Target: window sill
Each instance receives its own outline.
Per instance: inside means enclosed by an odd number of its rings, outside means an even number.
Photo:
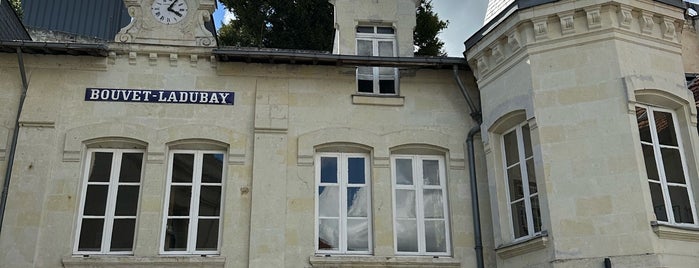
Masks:
[[[459,260],[449,257],[435,257],[427,256],[423,257],[389,256],[382,257],[378,256],[311,256],[309,261],[310,261],[312,267],[389,267],[460,267],[461,265]]]
[[[63,257],[62,262],[63,266],[67,268],[76,267],[99,267],[103,266],[136,267],[196,267],[225,267],[225,257],[215,256],[214,257],[188,256],[167,257],[159,256],[112,256],[100,255],[98,256],[91,256],[85,257],[79,256]]]
[[[510,244],[506,244],[502,245],[495,249],[497,255],[504,259],[510,258],[516,256],[540,250],[545,248],[548,244],[548,235],[546,231],[542,231],[541,233],[530,238],[520,241],[515,242]]]
[[[352,103],[360,105],[369,105],[392,106],[404,106],[404,96],[390,95],[368,94],[353,94],[352,97]]]
[[[694,242],[699,242],[699,228],[695,227],[677,226],[653,221],[651,224],[653,230],[659,238],[664,239],[676,240]]]

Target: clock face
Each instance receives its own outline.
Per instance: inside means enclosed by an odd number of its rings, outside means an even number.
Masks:
[[[151,9],[153,15],[156,20],[164,24],[174,24],[182,21],[187,14],[187,3],[183,0],[154,0]]]

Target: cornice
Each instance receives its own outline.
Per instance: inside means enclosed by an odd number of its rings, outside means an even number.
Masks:
[[[491,79],[507,68],[513,60],[520,60],[522,55],[531,54],[531,49],[540,45],[551,46],[560,43],[563,47],[579,38],[589,41],[591,35],[612,33],[621,36],[640,36],[652,46],[673,49],[681,47],[679,34],[684,24],[682,9],[647,0],[627,1],[573,1],[567,0],[516,11],[489,32],[466,52],[466,58],[474,74],[480,83]]]

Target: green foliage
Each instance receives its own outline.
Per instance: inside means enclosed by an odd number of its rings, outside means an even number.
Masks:
[[[416,12],[416,25],[413,38],[416,48],[415,55],[426,56],[446,56],[446,53],[443,49],[444,44],[437,36],[443,29],[447,28],[449,22],[440,20],[437,14],[433,11],[432,2],[431,0],[421,0]]]
[[[220,44],[226,46],[257,47],[330,51],[332,47],[333,29],[333,6],[326,0],[220,0],[224,5],[235,14],[236,19],[222,26],[218,31],[218,39]],[[437,36],[439,32],[447,27],[449,21],[441,21],[433,10],[431,0],[421,0],[419,7],[416,9],[417,23],[414,34],[414,44],[417,48],[416,55],[429,56],[445,56],[443,49],[444,44]]]
[[[23,15],[23,12],[21,4],[21,0],[11,0],[9,1],[11,5],[20,19],[22,19]]]
[[[328,51],[332,49],[333,25],[333,6],[326,0],[298,0],[294,1],[284,0],[222,0],[221,2],[235,14],[236,20],[224,25],[219,31],[219,42],[223,45],[293,49],[323,50]]]

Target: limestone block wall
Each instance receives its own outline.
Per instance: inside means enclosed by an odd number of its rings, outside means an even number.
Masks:
[[[22,87],[17,56],[16,54],[4,53],[0,57],[2,64],[0,64],[0,81],[5,81],[0,89],[0,107],[5,107],[1,115],[0,113],[0,174],[3,174],[0,178],[0,183],[4,183],[6,165],[6,161],[9,151],[13,129],[20,98]]]
[[[699,258],[699,254],[685,248],[698,243],[669,239],[651,225],[654,218],[639,140],[634,105],[638,103],[668,105],[680,115],[682,136],[692,145],[684,145],[692,175],[696,169],[693,155],[697,152],[693,103],[684,83],[679,30],[683,24],[682,10],[650,1],[561,1],[519,11],[500,24],[467,52],[467,57],[477,77],[484,108],[483,136],[488,168],[494,236],[498,267],[520,267],[521,262],[544,267],[599,267],[605,257],[610,257],[614,266],[631,267],[663,266],[692,267]],[[507,205],[506,186],[502,155],[502,133],[521,121],[530,126],[542,221],[542,234],[523,240],[514,240]],[[669,95],[674,101],[647,96]]]
[[[356,54],[356,43],[355,39],[356,27],[359,25],[369,26],[373,25],[380,26],[393,27],[395,31],[397,50],[397,55],[403,57],[413,57],[413,32],[415,25],[415,13],[418,2],[414,0],[386,1],[382,0],[378,1],[374,0],[331,0],[330,2],[334,5],[335,15],[335,37],[334,54],[346,54],[351,55]]]
[[[25,55],[30,87],[21,121],[19,146],[0,243],[0,262],[2,267],[64,267],[111,265],[127,265],[135,267],[309,267],[356,261],[376,265],[445,265],[455,267],[470,267],[475,261],[467,167],[463,144],[473,123],[450,70],[417,70],[401,78],[401,106],[353,104],[356,81],[354,67],[337,67],[217,62],[206,49],[151,46],[140,44],[111,44],[109,57],[86,57],[51,55]],[[73,256],[73,252],[87,148],[115,143],[123,138],[145,144],[145,163],[140,195],[134,256]],[[165,256],[160,254],[163,212],[169,150],[182,143],[203,144],[222,144],[227,147],[220,256]],[[316,257],[314,248],[315,152],[325,145],[357,144],[369,149],[373,212],[373,255],[361,257]],[[445,158],[450,217],[451,256],[438,258],[409,256],[395,257],[391,197],[390,155],[397,150],[437,152]],[[86,87],[110,88],[189,90],[222,90],[235,92],[234,106],[84,101]],[[18,78],[11,77],[13,58],[0,55],[0,73],[3,102],[8,88],[18,86]],[[486,179],[486,170],[480,167],[479,178]],[[487,204],[487,193],[481,193],[482,202]]]
[[[686,73],[699,73],[699,53],[695,52],[699,50],[699,36],[696,32],[699,30],[698,23],[699,25],[699,20],[687,20],[682,30],[682,56],[684,65],[684,69]]]

